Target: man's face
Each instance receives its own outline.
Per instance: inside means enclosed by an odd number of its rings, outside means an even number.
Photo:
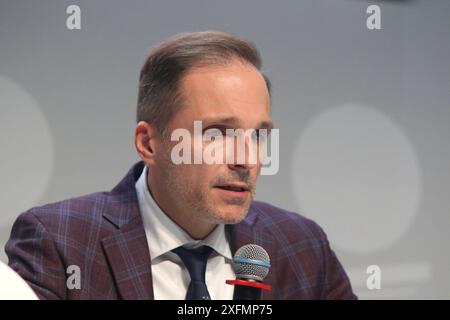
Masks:
[[[251,66],[237,61],[224,66],[207,67],[194,69],[188,72],[183,79],[181,86],[183,97],[183,105],[169,123],[169,133],[178,128],[187,129],[191,135],[191,153],[193,159],[194,154],[200,150],[194,150],[194,121],[202,121],[202,133],[209,129],[215,129],[215,136],[223,131],[223,151],[225,155],[224,160],[229,154],[231,141],[237,142],[237,138],[226,138],[225,129],[258,129],[263,128],[270,129],[271,125],[270,112],[270,98],[264,79],[258,70]],[[221,223],[230,224],[237,223],[245,218],[256,189],[256,182],[261,166],[259,159],[251,164],[249,162],[249,150],[258,143],[247,139],[244,158],[246,162],[239,164],[183,164],[175,165],[171,158],[172,148],[180,141],[170,141],[170,138],[162,144],[164,150],[158,165],[165,177],[163,182],[171,194],[173,209],[187,211],[196,218],[208,223]],[[201,140],[203,148],[212,141]]]

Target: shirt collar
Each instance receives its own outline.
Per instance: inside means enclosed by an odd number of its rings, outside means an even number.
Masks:
[[[199,246],[206,245],[214,249],[220,255],[231,260],[232,256],[228,239],[226,235],[224,224],[219,224],[204,240],[195,240],[165,214],[156,203],[149,191],[147,183],[148,168],[146,165],[141,175],[135,185],[139,205],[143,221],[151,257],[152,261],[176,248],[180,246],[184,246],[188,248],[195,248]]]

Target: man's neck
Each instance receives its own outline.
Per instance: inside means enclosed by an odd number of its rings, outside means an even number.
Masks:
[[[214,223],[211,223],[199,220],[198,217],[191,215],[193,214],[175,206],[174,207],[175,201],[164,195],[170,195],[169,191],[160,190],[157,186],[161,185],[154,182],[154,176],[148,173],[147,180],[147,187],[151,196],[162,212],[187,233],[195,240],[201,240],[207,237],[218,225]]]

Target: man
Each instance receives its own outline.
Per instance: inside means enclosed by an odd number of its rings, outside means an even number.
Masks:
[[[13,227],[11,237],[6,246],[10,266],[22,276],[41,298],[54,299],[232,299],[234,286],[224,284],[226,279],[235,279],[231,260],[236,250],[245,244],[257,244],[268,252],[272,266],[264,282],[273,286],[273,291],[263,291],[262,299],[355,299],[347,276],[329,245],[326,235],[318,225],[300,215],[283,210],[262,202],[253,201],[257,177],[261,168],[261,159],[250,161],[252,150],[261,142],[244,137],[244,161],[227,161],[223,163],[174,163],[174,150],[179,141],[172,139],[177,129],[187,130],[194,139],[182,153],[199,155],[195,148],[194,121],[201,121],[203,133],[213,134],[214,139],[200,139],[201,150],[223,135],[227,142],[238,140],[238,136],[227,137],[226,129],[271,130],[269,80],[260,72],[261,62],[257,49],[246,40],[220,32],[200,32],[179,35],[167,41],[151,52],[141,71],[134,145],[142,161],[134,165],[126,176],[112,191],[92,194],[32,209],[20,215]],[[201,272],[193,271],[192,257],[203,263]],[[229,144],[221,144],[214,150],[229,153]],[[78,283],[73,275],[80,275]]]

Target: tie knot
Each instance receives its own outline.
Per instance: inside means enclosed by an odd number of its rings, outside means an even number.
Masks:
[[[195,249],[188,249],[181,247],[171,250],[179,256],[187,268],[191,278],[191,282],[196,281],[205,282],[205,273],[206,269],[207,261],[212,251],[212,248],[206,246],[202,246]]]

